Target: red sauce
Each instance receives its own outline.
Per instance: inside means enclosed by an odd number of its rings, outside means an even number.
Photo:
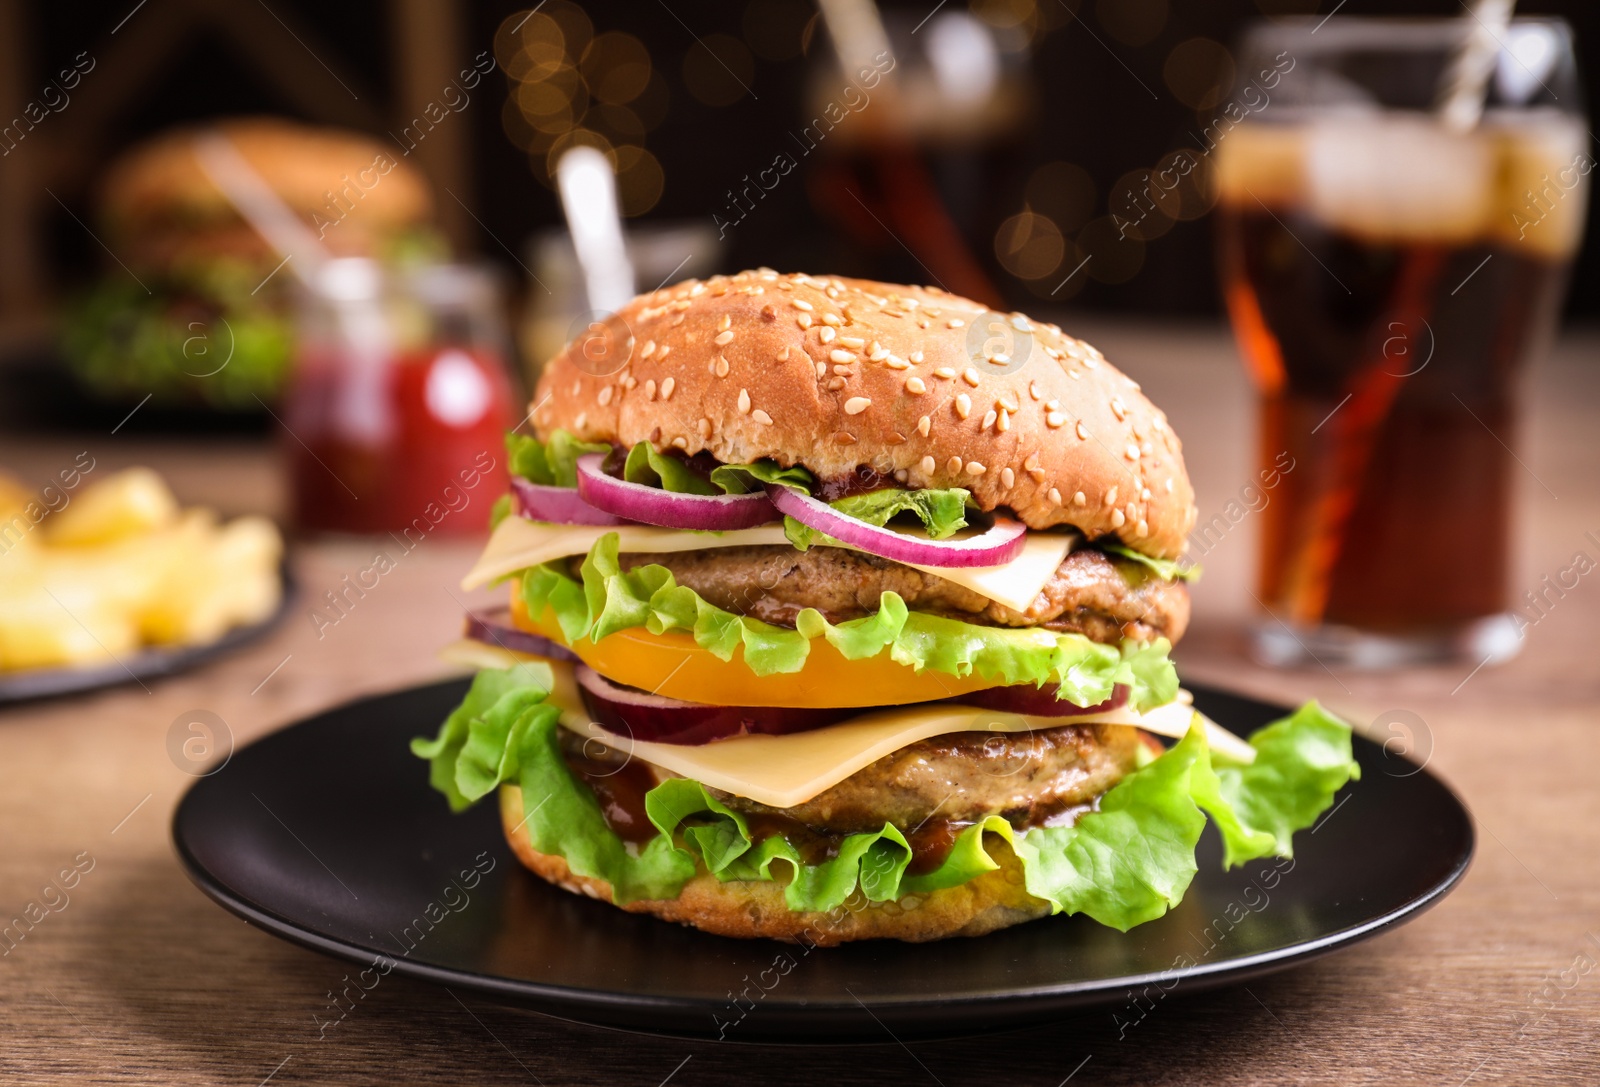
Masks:
[[[456,535],[485,532],[493,501],[507,489],[503,434],[513,420],[510,388],[502,360],[490,353],[455,347],[433,347],[384,360],[369,389],[362,386],[351,365],[338,357],[302,357],[284,409],[282,447],[288,460],[293,488],[295,520],[301,528],[362,533],[398,532],[413,544],[429,534]]]
[[[881,473],[869,465],[858,465],[855,470],[846,475],[818,481],[818,489],[815,496],[829,502],[886,488],[898,486],[892,475]]]
[[[944,862],[961,831],[972,824],[968,821],[946,819],[930,820],[905,835],[912,848],[912,857],[907,870],[907,875],[923,875],[935,870]]]
[[[624,841],[644,844],[657,836],[658,831],[648,818],[644,801],[645,795],[657,784],[650,768],[638,760],[630,760],[619,767],[616,763],[592,759],[578,753],[566,752],[565,757],[568,767],[594,792],[609,826]]]

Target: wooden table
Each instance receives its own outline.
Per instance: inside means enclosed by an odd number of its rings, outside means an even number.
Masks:
[[[1537,623],[1519,660],[1470,675],[1471,663],[1381,676],[1261,670],[1238,654],[1256,538],[1248,517],[1206,559],[1195,624],[1179,655],[1185,675],[1288,701],[1316,696],[1362,725],[1402,708],[1426,722],[1415,748],[1472,803],[1481,830],[1478,856],[1464,884],[1439,907],[1405,928],[1325,960],[1238,988],[1171,999],[1123,1041],[1107,1012],[1088,1013],[1042,1028],[987,1038],[848,1049],[782,1049],[643,1038],[549,1019],[393,977],[322,1042],[312,1019],[347,968],[259,932],[210,903],[181,874],[167,837],[172,808],[190,780],[166,754],[173,718],[199,707],[221,715],[240,744],[334,702],[443,675],[433,651],[456,630],[462,599],[456,584],[476,545],[429,539],[321,639],[306,613],[325,589],[371,560],[370,543],[302,545],[295,564],[305,594],[286,623],[265,641],[189,676],[0,711],[0,914],[22,910],[64,866],[93,864],[63,903],[0,963],[0,1083],[155,1083],[605,1083],[654,1084],[1009,1083],[1125,1083],[1592,1083],[1599,1080],[1600,962],[1600,798],[1594,740],[1600,735],[1600,613],[1592,574]],[[1519,587],[1532,588],[1583,552],[1600,560],[1600,461],[1600,336],[1571,334],[1531,377],[1530,421],[1521,440]],[[1221,508],[1250,479],[1250,398],[1225,336],[1211,326],[1141,329],[1073,324],[1144,383],[1184,437],[1204,517]],[[95,436],[0,441],[0,462],[42,477],[86,448],[106,467],[144,461],[169,474],[185,501],[281,512],[283,487],[270,450],[254,443],[154,443]]]

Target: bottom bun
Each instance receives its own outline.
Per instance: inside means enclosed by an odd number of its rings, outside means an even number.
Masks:
[[[773,939],[816,946],[830,946],[854,940],[886,938],[920,942],[956,936],[977,936],[1050,914],[1050,905],[1025,891],[1022,866],[1003,839],[992,835],[986,845],[1000,867],[961,885],[887,902],[870,902],[858,891],[833,911],[794,912],[786,905],[782,881],[721,881],[701,867],[673,900],[635,900],[620,907],[729,937]],[[573,873],[563,857],[534,850],[524,832],[521,790],[506,784],[500,789],[500,808],[507,839],[518,859],[541,878],[571,892],[609,902],[613,901],[609,882]]]

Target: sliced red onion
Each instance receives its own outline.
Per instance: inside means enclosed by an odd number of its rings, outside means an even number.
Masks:
[[[573,488],[536,484],[520,476],[512,476],[510,483],[517,513],[527,519],[551,523],[597,525],[614,525],[624,523],[623,519],[596,508],[585,501],[578,490]]]
[[[509,608],[490,611],[467,613],[465,624],[465,637],[493,646],[517,652],[533,654],[555,660],[575,662],[580,660],[570,649],[551,640],[517,627],[511,622]]]
[[[888,528],[874,526],[841,513],[826,502],[775,483],[765,487],[773,505],[783,513],[850,546],[898,562],[937,567],[982,567],[1003,565],[1016,557],[1025,545],[1026,527],[1010,518],[996,517],[992,527],[977,536],[965,539],[940,541],[903,534]]]
[[[989,688],[958,696],[951,700],[963,704],[1031,716],[1058,717],[1074,717],[1110,711],[1124,706],[1129,696],[1129,686],[1122,684],[1115,685],[1111,698],[1096,705],[1082,708],[1056,696],[1056,684],[1039,688],[1024,684]]]
[[[759,491],[736,495],[702,495],[672,492],[623,480],[606,474],[602,469],[605,454],[582,455],[577,462],[578,492],[586,503],[600,510],[631,521],[671,528],[703,530],[728,530],[752,527],[778,519],[779,515],[765,494]]]
[[[780,735],[817,729],[866,711],[854,708],[727,707],[676,700],[615,684],[586,666],[578,665],[574,670],[586,707],[596,723],[615,735],[636,740],[683,745],[698,745],[731,736],[753,733]]]

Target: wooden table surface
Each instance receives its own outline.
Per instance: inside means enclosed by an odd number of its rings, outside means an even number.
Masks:
[[[541,1017],[393,976],[323,1041],[312,1019],[347,967],[264,934],[213,905],[182,875],[169,843],[169,817],[190,779],[167,755],[167,732],[177,716],[202,708],[220,715],[241,744],[337,701],[412,684],[447,671],[432,654],[457,628],[461,596],[455,585],[477,546],[430,538],[322,638],[307,613],[323,591],[370,561],[370,543],[301,544],[293,556],[304,594],[286,622],[266,640],[197,672],[139,686],[0,710],[0,916],[20,912],[65,865],[89,866],[69,897],[0,961],[0,1083],[313,1083],[655,1084],[1006,1083],[1079,1083],[1576,1084],[1600,1081],[1600,829],[1595,742],[1600,736],[1600,599],[1589,575],[1530,630],[1520,658],[1470,675],[1471,663],[1382,675],[1258,669],[1238,653],[1256,541],[1248,516],[1208,556],[1195,596],[1197,619],[1178,656],[1185,676],[1287,701],[1316,696],[1361,725],[1405,709],[1425,723],[1411,747],[1470,801],[1481,835],[1472,871],[1449,899],[1410,925],[1327,959],[1237,988],[1169,999],[1123,1041],[1108,1012],[1090,1012],[1032,1030],[980,1038],[858,1048],[779,1049],[639,1037]],[[1518,595],[1569,565],[1578,551],[1600,560],[1600,335],[1571,333],[1531,376],[1519,474]],[[1251,475],[1251,401],[1226,337],[1213,326],[1146,328],[1072,323],[1144,384],[1184,437],[1204,520],[1235,496]],[[284,489],[271,448],[254,441],[159,442],[88,434],[77,437],[0,437],[0,464],[42,477],[87,449],[103,468],[147,462],[167,473],[186,502],[281,513]]]

